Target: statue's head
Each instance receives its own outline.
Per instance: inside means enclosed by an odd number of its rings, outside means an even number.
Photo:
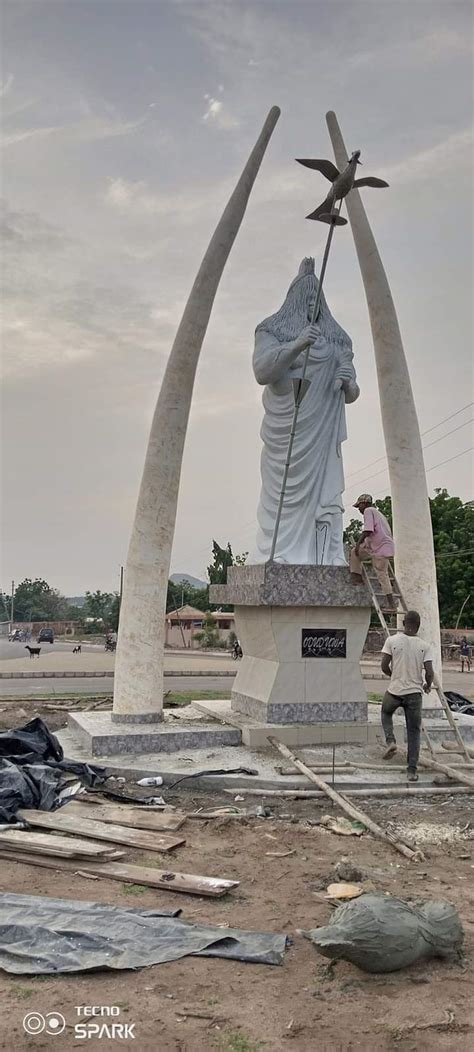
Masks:
[[[314,271],[315,262],[313,257],[305,257],[301,263],[296,277],[291,284],[284,302],[280,309],[273,315],[261,322],[257,329],[265,329],[277,337],[282,343],[296,338],[302,331],[311,319],[319,287],[319,283]],[[326,342],[333,342],[351,348],[351,341],[348,335],[332,316],[323,293],[320,299],[320,305],[316,321]]]

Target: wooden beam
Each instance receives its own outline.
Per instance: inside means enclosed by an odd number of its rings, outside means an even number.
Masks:
[[[125,851],[116,851],[107,845],[79,838],[56,836],[49,833],[39,833],[13,829],[0,832],[0,852],[5,847],[19,850],[68,858],[80,857],[92,860],[100,860],[117,859],[124,856]]]
[[[82,874],[155,888],[180,893],[185,893],[207,897],[221,897],[240,885],[239,882],[225,879],[138,866],[115,863],[94,864],[87,862],[77,864],[70,860],[61,859],[56,861],[51,858],[31,856],[17,852],[2,852],[2,858],[8,858],[10,861],[75,873],[79,869]]]
[[[427,786],[415,784],[374,788],[344,789],[344,796],[353,798],[393,796],[425,795],[426,796],[446,794],[465,794],[472,793],[472,789],[462,786],[447,784],[443,787],[437,786]],[[238,789],[224,789],[223,792],[234,797],[237,790],[242,796],[277,797],[291,799],[323,799],[328,795],[324,791],[305,789],[259,789],[251,787]],[[202,818],[204,814],[196,814],[187,816],[191,818]],[[228,815],[219,817],[253,817],[241,815]]]
[[[52,813],[20,808],[16,816],[30,825],[112,842],[126,845],[130,848],[135,848],[163,852],[168,852],[179,846],[185,844],[185,839],[138,829],[134,829],[119,825],[108,824],[90,819],[70,817],[58,811]]]
[[[353,819],[363,824],[378,838],[389,844],[405,857],[411,860],[422,860],[424,857],[421,852],[412,850],[392,833],[384,830],[368,816],[363,812],[356,808],[342,796],[328,785],[324,780],[306,767],[286,746],[273,736],[269,736],[268,740],[285,758],[291,760],[299,770],[331,799],[347,814]]]
[[[147,813],[146,809],[140,809],[131,805],[116,805],[83,803],[78,800],[65,805],[65,814],[83,819],[93,819],[107,823],[118,824],[151,831],[175,832],[183,825],[186,819],[186,815],[153,811]]]
[[[425,769],[437,771],[446,775],[451,779],[474,790],[474,777],[467,774],[466,772],[450,766],[436,761],[431,757],[426,757],[420,756],[418,761],[419,765]]]

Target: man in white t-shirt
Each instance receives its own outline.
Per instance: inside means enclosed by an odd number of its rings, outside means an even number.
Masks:
[[[373,503],[373,497],[369,494],[361,494],[354,505],[363,516],[364,520],[362,536],[350,553],[350,562],[351,580],[354,585],[359,585],[363,583],[362,570],[362,558],[369,556],[379,581],[384,600],[381,604],[384,610],[393,610],[398,607],[393,593],[389,575],[389,564],[394,555],[395,550],[392,534],[389,523],[383,514]]]
[[[422,692],[429,693],[434,678],[432,645],[419,637],[420,615],[415,611],[407,611],[404,620],[404,632],[399,632],[387,638],[382,649],[382,672],[391,678],[389,687],[383,699],[381,717],[387,748],[383,755],[384,760],[390,758],[397,750],[396,741],[393,728],[393,714],[400,707],[404,709],[407,733],[407,771],[408,781],[418,781],[417,767],[419,755],[422,715]],[[423,671],[425,680],[423,685]]]

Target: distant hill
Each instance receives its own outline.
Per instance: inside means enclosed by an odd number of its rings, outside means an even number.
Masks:
[[[66,597],[66,602],[73,606],[81,608],[85,605],[86,601],[85,596],[77,596],[73,597]]]
[[[181,584],[181,583],[186,581],[193,587],[197,589],[203,589],[207,587],[208,582],[200,580],[189,574],[183,573],[173,573],[170,578],[173,583]]]

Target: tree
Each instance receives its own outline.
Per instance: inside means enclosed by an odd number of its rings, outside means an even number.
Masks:
[[[207,569],[209,580],[211,584],[225,584],[227,581],[227,572],[229,567],[233,565],[234,559],[230,543],[228,542],[226,548],[222,548],[215,539],[213,541],[212,553],[213,557],[213,563]]]
[[[474,562],[473,558],[474,518],[474,508],[472,504],[465,504],[457,497],[451,497],[446,489],[436,489],[436,496],[430,501],[435,547],[441,623],[443,627],[454,627],[465,599],[470,596],[464,608],[460,622],[460,627],[472,626],[474,622]]]
[[[218,627],[211,612],[207,611],[205,615],[203,631],[195,634],[195,638],[200,644],[201,648],[205,649],[218,648],[222,646],[222,642],[220,638]]]
[[[114,614],[118,620],[117,599],[117,593],[103,593],[99,589],[92,593],[86,590],[85,597],[85,604],[83,610],[84,616],[103,622],[106,627],[110,627]]]
[[[234,556],[231,547],[230,542],[228,542],[226,548],[222,548],[214,539],[212,551],[213,557],[213,562],[207,569],[209,580],[211,584],[227,584],[227,574],[229,567],[235,564],[241,566],[245,565],[246,560],[248,556],[248,552],[244,552]],[[226,612],[232,612],[234,608],[232,604],[219,604],[219,609]]]
[[[244,553],[237,554],[234,559],[235,564],[240,566],[244,566],[248,557],[249,552],[242,552]]]
[[[168,583],[166,610],[168,612],[178,609],[183,606],[188,604],[204,612],[209,609],[209,590],[208,586],[199,590],[193,586],[186,580],[175,582],[170,579]]]
[[[19,584],[14,593],[14,620],[19,622],[28,621],[55,621],[69,618],[69,608],[66,600],[57,589],[52,588],[45,580],[38,578],[34,580],[28,578]]]
[[[460,622],[460,627],[472,626],[474,622],[474,545],[472,539],[474,535],[474,507],[472,502],[465,504],[457,497],[451,497],[446,489],[435,489],[436,496],[430,499],[430,504],[436,562],[441,627],[454,627],[465,598],[470,597],[464,608]],[[360,536],[363,527],[362,520],[352,519],[344,532],[344,542],[354,544]],[[392,525],[391,497],[387,496],[381,500],[376,500],[375,504]]]

